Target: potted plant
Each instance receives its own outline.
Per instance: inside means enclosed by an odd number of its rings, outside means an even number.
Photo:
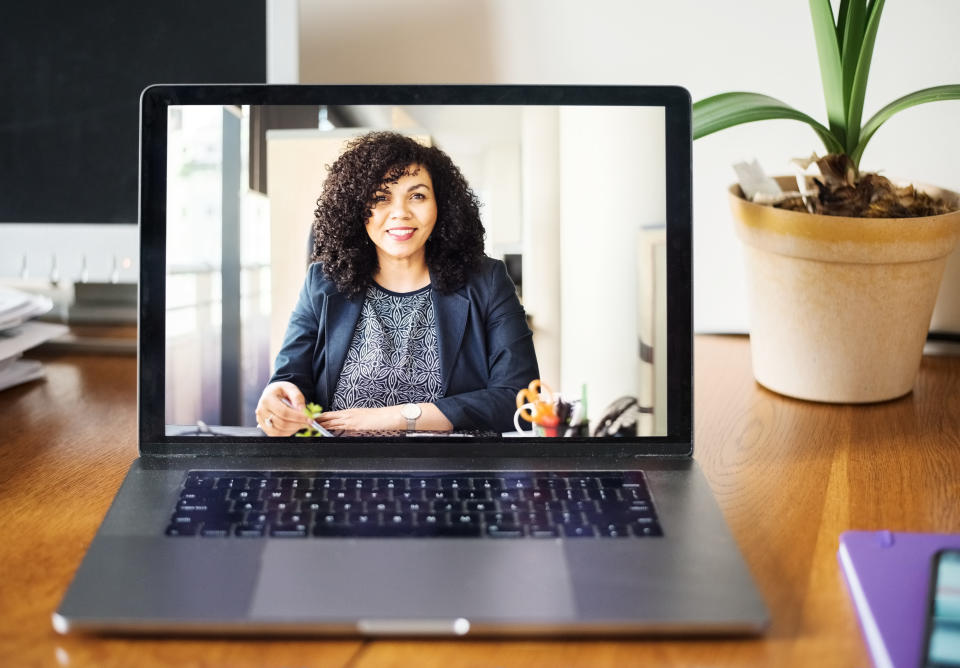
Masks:
[[[836,21],[830,0],[809,0],[828,118],[826,125],[774,98],[756,93],[731,92],[704,99],[693,105],[693,139],[739,124],[768,119],[795,119],[809,124],[825,146],[828,155],[815,161],[821,174],[800,184],[810,191],[771,205],[747,200],[738,184],[731,187],[729,197],[739,236],[745,247],[751,325],[750,332],[754,375],[759,383],[782,394],[809,400],[850,403],[874,402],[900,397],[912,390],[947,257],[960,237],[960,197],[955,193],[927,186],[896,184],[879,175],[859,172],[859,162],[871,137],[892,114],[915,105],[938,100],[960,99],[960,84],[935,86],[895,99],[862,124],[863,105],[869,69],[884,0],[841,0]],[[795,177],[777,178],[781,187],[797,190]]]

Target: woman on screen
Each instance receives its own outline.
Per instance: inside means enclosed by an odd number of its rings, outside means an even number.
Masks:
[[[268,436],[289,436],[307,426],[304,402],[315,402],[325,409],[317,420],[328,430],[511,430],[517,392],[538,376],[537,362],[525,314],[503,263],[485,256],[478,201],[459,170],[443,151],[392,132],[371,132],[352,141],[331,167],[316,208],[314,259],[289,322],[272,378],[262,394],[256,410],[257,422]]]

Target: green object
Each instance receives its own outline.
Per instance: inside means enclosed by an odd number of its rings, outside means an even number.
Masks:
[[[866,145],[880,126],[894,114],[915,105],[941,100],[960,99],[960,84],[941,85],[917,91],[901,97],[882,108],[862,126],[862,114],[868,76],[884,0],[840,0],[839,15],[835,24],[831,0],[809,0],[828,120],[828,127],[774,97],[750,92],[729,92],[703,99],[693,104],[693,138],[697,139],[723,129],[748,122],[775,119],[792,119],[807,123],[818,135],[829,153],[847,154],[857,169]]]
[[[323,411],[322,407],[315,403],[307,403],[303,409],[303,413],[312,420],[315,420]],[[296,433],[295,436],[300,437],[318,437],[323,435],[319,431],[311,427],[307,427]]]

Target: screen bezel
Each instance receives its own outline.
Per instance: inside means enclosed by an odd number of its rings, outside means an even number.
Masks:
[[[390,457],[407,458],[468,457],[472,458],[559,457],[621,458],[648,455],[690,456],[693,452],[692,223],[692,179],[691,98],[686,88],[673,86],[431,85],[153,85],[141,93],[139,223],[141,276],[139,294],[138,399],[138,434],[140,455],[267,456],[384,457],[384,443],[390,443]],[[454,447],[448,438],[365,439],[364,444],[346,439],[322,442],[293,437],[168,436],[165,432],[165,324],[167,109],[172,105],[418,105],[651,106],[665,109],[667,301],[667,435],[611,439],[561,438],[458,439]]]

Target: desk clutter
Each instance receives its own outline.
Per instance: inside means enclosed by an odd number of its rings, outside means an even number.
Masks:
[[[587,387],[582,385],[579,399],[567,400],[539,379],[535,379],[529,385],[518,392],[516,399],[516,409],[513,419],[516,431],[504,436],[576,437],[634,437],[639,435],[639,425],[641,414],[650,413],[653,409],[641,407],[637,398],[630,396],[620,397],[607,406],[591,432],[587,408]],[[521,419],[532,424],[532,430],[524,430],[521,425]]]
[[[38,322],[33,319],[45,314],[53,308],[53,303],[48,297],[31,294],[10,288],[0,287],[0,390],[44,377],[44,369],[40,361],[22,359],[22,354],[26,351],[67,332],[67,327],[60,324]]]

